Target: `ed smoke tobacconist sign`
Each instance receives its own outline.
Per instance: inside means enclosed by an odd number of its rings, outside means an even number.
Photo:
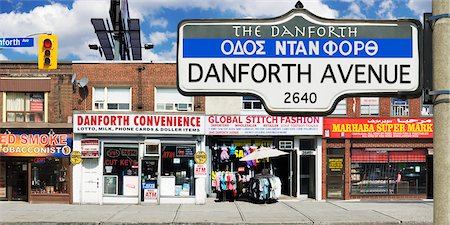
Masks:
[[[124,133],[147,134],[204,134],[204,118],[201,116],[189,115],[191,116],[183,115],[172,115],[138,114],[74,114],[74,125],[73,127],[74,133]]]
[[[324,130],[323,137],[326,138],[433,138],[433,118],[404,118],[406,119],[398,118],[362,118],[352,119],[324,118]]]
[[[324,115],[331,113],[338,100],[346,96],[364,95],[368,96],[417,94],[420,90],[420,76],[419,37],[422,31],[420,22],[416,20],[369,21],[365,20],[334,20],[321,18],[303,9],[295,9],[284,15],[276,18],[266,19],[190,20],[181,21],[178,28],[177,73],[178,89],[185,95],[241,95],[252,94],[263,100],[266,110],[274,114],[304,114],[311,113]]]

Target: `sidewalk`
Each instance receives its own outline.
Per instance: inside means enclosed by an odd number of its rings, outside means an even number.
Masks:
[[[181,205],[177,204],[169,205],[72,205],[50,204],[34,204],[11,202],[0,202],[0,224],[81,224],[86,225],[103,224],[107,225],[130,224],[337,224],[412,224],[416,225],[423,224],[432,224],[433,212],[433,203],[425,201],[339,201],[326,202],[306,201],[282,201],[272,204],[254,204],[240,201],[215,203],[211,197],[205,205]]]

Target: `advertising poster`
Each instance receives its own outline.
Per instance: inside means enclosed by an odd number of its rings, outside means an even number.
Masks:
[[[137,196],[138,194],[139,189],[138,180],[138,176],[123,176],[123,195],[128,196]]]

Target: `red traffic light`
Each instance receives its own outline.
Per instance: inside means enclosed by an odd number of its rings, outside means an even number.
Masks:
[[[51,48],[52,46],[52,41],[49,39],[45,39],[43,44],[44,48]]]

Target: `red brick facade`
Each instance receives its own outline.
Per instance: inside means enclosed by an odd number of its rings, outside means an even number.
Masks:
[[[427,149],[433,146],[431,138],[423,138],[419,139],[415,138],[382,138],[360,139],[356,138],[352,139],[346,138],[324,138],[322,141],[322,198],[327,200],[327,149],[339,148],[345,150],[344,159],[344,178],[343,199],[378,199],[382,198],[397,199],[417,199],[426,198],[427,194],[411,195],[405,195],[385,196],[381,195],[373,196],[351,196],[351,170],[350,166],[351,162],[351,150],[354,148],[414,148]],[[341,118],[344,120],[350,118],[367,118],[360,115],[360,98],[346,98],[347,110],[347,115]],[[406,118],[402,117],[402,119],[413,118],[431,118],[421,116],[421,97],[409,99],[409,110],[410,116]],[[370,118],[391,118],[391,98],[384,97],[379,99],[379,116]]]
[[[81,111],[84,110],[92,110],[92,87],[110,86],[124,86],[131,87],[132,91],[132,111],[154,111],[154,95],[155,87],[176,87],[176,63],[128,63],[117,62],[113,63],[73,63],[73,72],[77,75],[77,79],[84,77],[89,78],[88,89],[88,95],[86,101],[86,109],[84,108],[85,104],[83,98],[83,92],[77,87],[77,93],[73,96],[73,109]],[[204,97],[194,97],[194,111],[204,111]]]
[[[0,78],[34,78],[38,77],[43,78],[50,78],[51,85],[50,90],[48,93],[48,123],[56,123],[71,124],[72,110],[72,85],[71,81],[72,77],[72,63],[59,63],[57,70],[37,70],[37,63],[27,63],[5,62],[0,64]],[[3,112],[3,98],[0,98],[0,112]],[[1,122],[6,115],[2,115]],[[22,127],[19,123],[18,127]]]

